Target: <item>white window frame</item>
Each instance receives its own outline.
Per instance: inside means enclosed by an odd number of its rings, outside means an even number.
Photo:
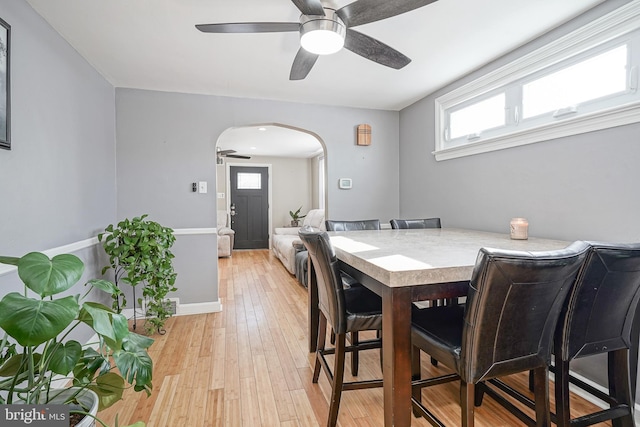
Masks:
[[[520,58],[442,96],[435,99],[435,149],[433,153],[437,161],[445,160],[534,143],[632,123],[640,122],[640,99],[611,107],[524,129],[511,128],[506,133],[484,138],[472,138],[465,143],[454,146],[448,145],[445,136],[447,125],[447,111],[471,100],[489,93],[498,91],[515,82],[569,58],[640,29],[640,0],[635,0],[596,20]],[[637,69],[631,74],[633,81],[631,85],[637,92]]]

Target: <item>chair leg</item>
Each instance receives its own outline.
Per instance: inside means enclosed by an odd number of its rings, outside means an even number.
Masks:
[[[485,392],[486,385],[483,383],[478,383],[480,384],[476,384],[474,396],[474,405],[477,407],[481,406],[482,404]]]
[[[558,427],[570,427],[570,417],[569,394],[569,362],[560,360],[560,358],[556,356],[555,365],[555,395],[556,417],[556,423]]]
[[[330,335],[330,343],[333,345],[335,345],[335,340],[336,338],[335,333],[332,328]]]
[[[412,346],[412,381],[421,379],[421,371],[420,350],[417,346]],[[412,398],[417,401],[421,402],[421,387],[412,387]],[[419,417],[421,416],[414,406],[413,404],[412,407],[414,416]]]
[[[533,392],[534,390],[534,371],[532,370],[529,371],[528,380],[528,386],[530,391]]]
[[[352,376],[358,376],[359,354],[358,349],[351,352],[351,370]],[[359,344],[359,336],[358,332],[351,332],[351,345],[356,346]]]
[[[321,368],[320,356],[321,357],[319,352],[325,349],[326,336],[327,320],[324,314],[321,311],[320,313],[318,325],[318,339],[316,349],[316,355],[313,375],[312,382],[317,384]]]
[[[623,349],[614,351],[608,353],[608,372],[609,394],[620,404],[627,405],[630,409],[629,413],[622,417],[613,419],[612,424],[613,427],[633,427],[634,423],[632,414],[633,408],[633,403],[631,389],[631,383],[629,367],[629,349]]]
[[[475,385],[466,382],[461,380],[460,383],[460,401],[462,416],[462,427],[474,427],[474,412],[475,408],[474,404],[475,396]]]
[[[549,391],[548,372],[548,366],[534,369],[534,391],[535,401],[536,423],[536,427],[550,427],[551,423],[550,414]]]
[[[381,345],[379,352],[380,366],[382,372],[383,369],[383,349]],[[381,340],[382,338],[382,332],[381,330],[377,330],[376,333],[376,338]]]
[[[337,423],[338,414],[343,386],[343,382],[345,363],[345,348],[346,334],[336,334],[335,354],[332,387],[329,405],[329,413],[327,425],[329,427],[334,427]]]

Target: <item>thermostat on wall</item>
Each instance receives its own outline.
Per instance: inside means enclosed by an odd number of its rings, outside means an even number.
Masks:
[[[351,189],[352,187],[352,179],[350,178],[340,178],[339,181],[339,188],[342,189]]]

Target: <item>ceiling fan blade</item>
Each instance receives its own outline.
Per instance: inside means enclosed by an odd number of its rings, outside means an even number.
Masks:
[[[347,28],[344,47],[349,50],[365,58],[383,65],[396,69],[400,69],[410,63],[411,59],[387,45],[371,37],[353,30]]]
[[[280,32],[288,32],[299,31],[300,23],[274,22],[250,22],[246,23],[230,23],[208,24],[200,24],[196,25],[196,28],[201,31],[207,33],[257,33]]]
[[[322,4],[320,0],[291,0],[301,12],[302,14],[307,15],[317,15],[324,16],[325,14]]]
[[[408,12],[435,2],[436,0],[358,0],[347,5],[336,11],[338,15],[348,27],[353,27],[388,18],[404,13]]]
[[[243,155],[242,155],[229,154],[224,157],[230,158],[247,159],[251,159],[251,157]]]
[[[307,51],[301,47],[298,51],[294,60],[291,70],[289,80],[302,80],[306,77],[317,60],[319,55],[311,53]]]

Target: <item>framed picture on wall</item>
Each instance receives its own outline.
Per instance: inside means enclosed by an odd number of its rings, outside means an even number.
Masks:
[[[11,149],[10,132],[10,44],[10,25],[0,18],[0,148]]]

